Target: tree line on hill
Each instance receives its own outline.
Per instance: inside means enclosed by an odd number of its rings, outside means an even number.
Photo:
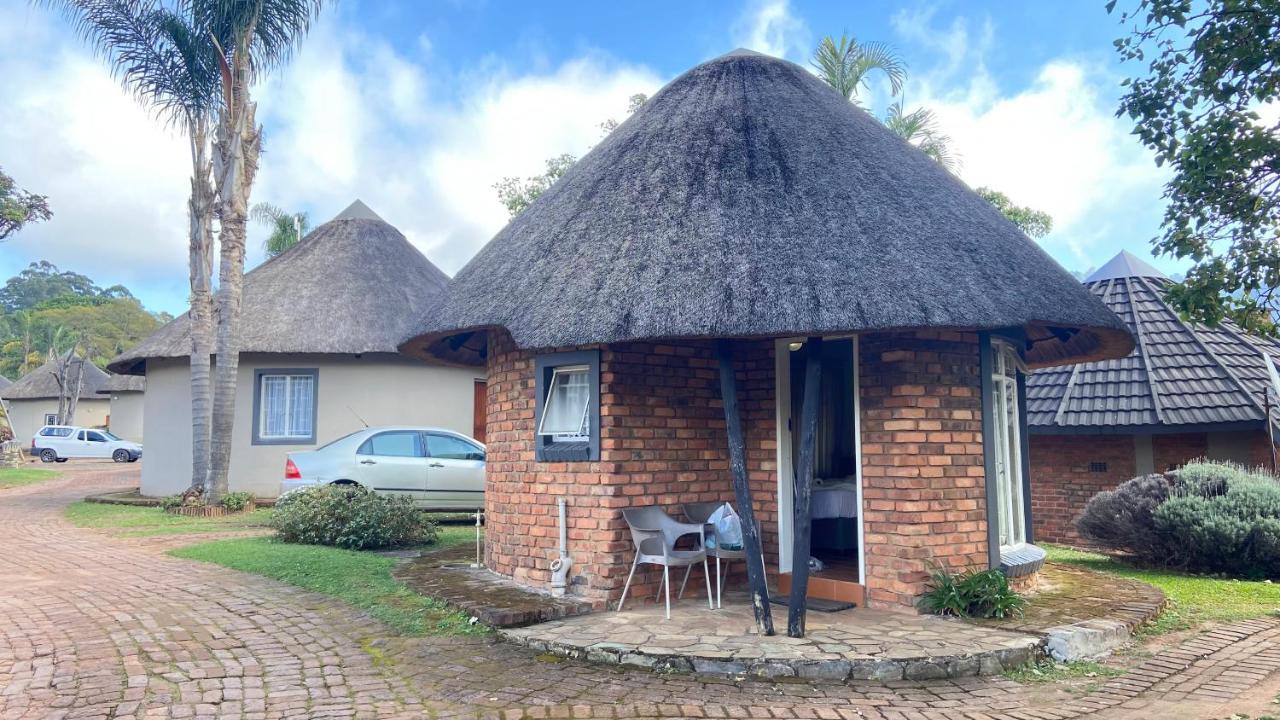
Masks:
[[[168,313],[150,313],[123,285],[100,287],[85,275],[60,269],[52,263],[41,259],[9,279],[0,288],[0,374],[15,380],[54,357],[71,351],[102,367],[114,356],[136,344],[172,318]]]

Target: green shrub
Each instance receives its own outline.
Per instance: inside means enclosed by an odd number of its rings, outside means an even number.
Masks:
[[[241,512],[254,503],[255,498],[252,493],[240,491],[226,493],[220,501],[220,505],[229,512]]]
[[[1075,524],[1082,537],[1102,545],[1146,558],[1157,558],[1163,555],[1163,550],[1155,541],[1157,536],[1154,520],[1154,511],[1170,497],[1170,483],[1161,475],[1146,475],[1121,483],[1115,490],[1099,492],[1090,499]]]
[[[182,506],[184,501],[181,495],[172,495],[160,498],[158,504],[161,509],[168,510]]]
[[[1021,614],[1026,601],[1010,588],[1005,574],[999,570],[969,571],[956,575],[942,567],[933,571],[926,591],[918,601],[919,609],[932,614],[984,618],[1006,618]]]
[[[1129,553],[1146,562],[1247,578],[1280,577],[1280,481],[1260,472],[1251,472],[1231,463],[1196,461],[1170,474],[1171,483],[1158,476],[1149,476],[1125,482],[1114,491],[1100,493],[1092,498],[1076,524],[1083,536],[1107,547]]]
[[[373,549],[433,542],[436,538],[436,527],[412,506],[408,498],[379,495],[357,486],[339,485],[324,485],[291,493],[278,500],[270,523],[284,542],[324,545],[356,550]]]

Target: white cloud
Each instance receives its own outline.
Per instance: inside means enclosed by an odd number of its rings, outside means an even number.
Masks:
[[[735,22],[731,33],[735,45],[770,55],[794,60],[807,56],[811,48],[811,37],[807,24],[792,13],[788,0],[753,0]]]
[[[398,228],[446,272],[455,273],[508,219],[491,186],[503,176],[539,173],[546,158],[566,151],[580,155],[601,138],[600,122],[624,116],[629,95],[654,92],[661,82],[653,72],[590,53],[553,67],[537,61],[531,71],[491,59],[454,77],[439,78],[383,41],[360,34],[336,12],[321,21],[288,67],[257,90],[258,118],[267,130],[253,200],[310,211],[315,222],[324,222],[358,196]],[[15,0],[0,0],[0,75],[23,78],[23,93],[0,106],[0,162],[24,187],[49,195],[55,221],[30,227],[0,248],[0,271],[15,271],[31,260],[46,258],[107,284],[125,283],[156,308],[179,311],[186,298],[186,201],[189,160],[184,139],[151,120],[108,76],[103,65],[62,29],[58,19]],[[260,262],[263,228],[251,224],[249,264]],[[465,88],[449,95],[436,89],[436,84]]]
[[[1115,92],[1119,79],[1102,68],[1077,59],[1058,58],[1037,69],[1030,84],[1010,92],[1000,87],[983,62],[993,34],[988,22],[978,34],[971,31],[969,22],[959,18],[941,31],[928,26],[932,13],[896,16],[894,26],[901,35],[935,51],[942,59],[937,67],[915,73],[908,83],[908,107],[925,106],[935,110],[941,129],[949,135],[962,163],[959,173],[972,187],[988,186],[1008,194],[1015,202],[1046,211],[1054,218],[1055,230],[1041,243],[1068,268],[1078,269],[1101,264],[1122,247],[1149,256],[1148,239],[1155,234],[1162,211],[1161,188],[1167,174],[1156,167],[1149,154],[1130,133],[1131,125],[1114,115]]]

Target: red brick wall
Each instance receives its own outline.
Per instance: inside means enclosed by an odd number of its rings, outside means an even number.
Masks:
[[[632,544],[620,511],[625,507],[658,503],[680,518],[679,503],[733,499],[714,346],[709,342],[619,344],[601,348],[601,460],[594,463],[534,463],[534,353],[516,350],[505,333],[490,334],[486,564],[495,571],[534,586],[547,588],[557,542],[556,500],[568,497],[570,553],[574,558],[572,592],[600,604],[618,599],[633,557]],[[987,557],[977,336],[972,334],[934,333],[863,336],[861,366],[868,586],[872,603],[909,606],[923,587],[930,561],[953,567],[986,566]],[[770,569],[777,567],[778,534],[773,342],[740,343],[737,356],[739,402],[747,435],[748,471]],[[638,573],[628,602],[651,600],[658,587],[659,569]],[[696,593],[702,578],[694,577],[689,588]]]
[[[490,337],[486,563],[492,570],[544,589],[550,581],[549,564],[557,553],[557,499],[568,497],[569,552],[574,558],[572,591],[599,604],[619,597],[633,558],[632,543],[620,512],[623,507],[656,504],[665,506],[673,517],[681,518],[680,503],[733,499],[717,367],[712,343],[655,344],[629,343],[601,348],[601,457],[599,462],[543,463],[534,462],[534,414],[535,388],[532,353],[516,350],[508,336],[495,332]],[[749,478],[771,563],[776,559],[777,533],[772,343],[758,342],[739,345],[737,367],[741,410],[747,438]],[[638,602],[655,595],[661,569],[638,570],[630,597]],[[690,593],[704,587],[699,576],[690,582]]]
[[[1153,462],[1155,472],[1164,472],[1180,466],[1193,459],[1205,457],[1208,449],[1208,439],[1206,433],[1156,434],[1152,438]]]
[[[868,596],[874,604],[912,605],[924,586],[931,562],[955,569],[988,566],[988,554],[981,410],[981,382],[977,334],[947,332],[864,335],[860,344],[862,437],[867,585]]]
[[[1029,437],[1029,452],[1032,505],[1033,539],[1039,541],[1072,544],[1082,543],[1072,524],[1089,499],[1098,492],[1111,489],[1136,475],[1136,456],[1133,435],[1036,435]],[[1107,464],[1106,472],[1091,472],[1088,465],[1094,462],[1102,462]]]

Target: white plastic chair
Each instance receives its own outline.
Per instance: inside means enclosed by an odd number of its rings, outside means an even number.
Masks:
[[[715,558],[717,571],[716,596],[716,608],[722,608],[722,590],[724,575],[729,569],[729,563],[736,560],[746,560],[746,548],[728,549],[722,547],[718,537],[715,537],[715,527],[708,522],[712,514],[727,503],[723,502],[703,502],[701,503],[687,503],[682,506],[685,517],[693,523],[703,524],[715,538],[713,545],[706,548],[707,556]],[[687,582],[690,572],[688,568],[682,582],[681,593]],[[758,538],[760,535],[760,524],[758,519],[755,523]],[[722,559],[725,567],[722,573]]]
[[[670,620],[670,568],[683,566],[691,569],[694,564],[702,562],[707,587],[708,607],[714,610],[706,550],[704,525],[677,522],[657,505],[623,509],[623,516],[631,532],[636,554],[616,611],[621,611],[637,566],[641,564],[654,564],[663,566],[663,579],[658,590],[660,595],[665,587],[666,594],[666,618]],[[697,535],[699,543],[696,549],[676,549],[675,544],[682,536]]]

